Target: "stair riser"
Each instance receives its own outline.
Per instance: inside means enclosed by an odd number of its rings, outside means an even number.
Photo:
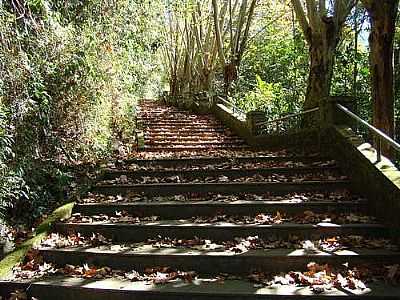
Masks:
[[[138,255],[118,253],[111,254],[99,253],[53,251],[49,250],[40,251],[46,262],[51,262],[60,267],[62,267],[68,264],[75,265],[81,265],[85,264],[97,266],[105,266],[126,271],[130,271],[133,269],[141,273],[148,267],[159,266],[172,266],[177,269],[189,271],[194,270],[201,275],[213,276],[222,273],[237,275],[249,274],[254,271],[275,273],[284,272],[289,272],[293,270],[303,270],[310,261],[320,264],[328,264],[332,266],[339,266],[345,263],[351,263],[351,265],[363,264],[372,262],[383,264],[396,264],[400,259],[399,255],[384,256],[370,255],[334,256],[322,256],[314,255],[297,257],[295,256],[276,256],[272,257],[264,256],[256,256],[236,255],[232,256],[206,255],[158,255],[154,254],[144,255]]]
[[[325,175],[339,174],[339,168],[335,167],[306,167],[302,168],[276,168],[264,169],[240,170],[231,169],[215,170],[188,170],[166,171],[143,171],[139,170],[135,171],[117,170],[109,170],[104,173],[103,179],[108,180],[117,178],[123,175],[125,175],[132,179],[139,179],[143,177],[167,177],[178,176],[182,178],[193,179],[203,179],[209,177],[215,177],[226,176],[232,179],[244,177],[250,177],[256,175],[268,176],[273,175],[285,175],[289,177],[294,175],[305,174],[315,174],[322,173]]]
[[[342,182],[336,181],[334,182],[306,182],[295,184],[297,183],[233,183],[229,184],[213,183],[202,183],[198,184],[194,183],[174,184],[154,184],[132,185],[99,185],[94,187],[93,191],[107,195],[125,195],[129,193],[142,193],[146,195],[156,195],[160,196],[167,195],[175,195],[189,193],[197,193],[201,194],[208,193],[219,193],[223,194],[244,193],[255,193],[264,194],[269,193],[272,195],[282,195],[290,193],[312,192],[321,191],[326,192],[347,189],[350,187],[348,182]]]
[[[55,231],[64,234],[75,233],[79,233],[85,236],[91,236],[93,232],[97,232],[110,239],[115,243],[132,242],[140,242],[160,236],[165,237],[171,237],[181,239],[192,239],[195,237],[217,241],[229,241],[239,237],[257,236],[263,239],[287,239],[294,236],[303,239],[317,240],[324,237],[351,235],[361,235],[369,237],[385,237],[388,233],[383,227],[377,226],[361,226],[323,227],[307,225],[289,226],[284,227],[280,226],[271,227],[267,226],[202,226],[202,224],[196,226],[162,225],[144,225],[115,224],[103,225],[87,224],[65,223],[57,223],[55,226]]]
[[[291,203],[283,205],[281,204],[244,204],[240,205],[234,204],[211,204],[195,204],[191,205],[175,204],[168,204],[148,205],[144,204],[124,205],[78,205],[74,207],[74,213],[78,212],[87,215],[97,215],[99,214],[114,215],[116,211],[124,211],[131,215],[140,217],[151,216],[158,216],[164,219],[178,219],[183,218],[185,219],[197,216],[213,216],[220,214],[244,216],[255,215],[259,213],[269,213],[274,214],[277,212],[283,212],[287,215],[293,215],[302,213],[307,210],[317,213],[348,213],[352,212],[367,213],[367,208],[366,203],[353,203],[349,202],[343,203],[321,202],[319,203]]]

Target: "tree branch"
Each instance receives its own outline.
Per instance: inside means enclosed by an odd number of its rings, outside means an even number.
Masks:
[[[317,9],[316,0],[306,0],[307,12],[308,17],[309,21],[309,24],[313,32],[320,32],[322,28],[321,27],[321,20],[320,16],[317,11]]]
[[[219,16],[219,10],[217,0],[212,0],[213,8],[214,22],[216,37],[218,52],[221,63],[224,66],[226,62],[225,55],[224,56],[223,43],[221,33],[220,23]]]
[[[237,61],[240,62],[246,47],[246,44],[248,39],[251,22],[253,17],[256,4],[257,0],[252,0],[252,2],[251,2],[248,14],[246,27],[245,30],[242,40],[242,42],[239,49],[237,57]]]
[[[301,27],[304,35],[308,43],[312,42],[311,41],[310,31],[311,31],[305,12],[300,0],[291,0],[293,6],[296,14],[296,16]]]

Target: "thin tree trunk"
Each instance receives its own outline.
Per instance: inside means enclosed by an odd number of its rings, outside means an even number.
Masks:
[[[355,98],[355,105],[357,105],[357,88],[358,68],[358,62],[357,58],[358,54],[358,41],[359,37],[358,24],[358,17],[359,13],[358,4],[358,0],[356,0],[355,6],[354,19],[354,59],[353,74],[352,93]],[[356,111],[357,113],[357,108]]]
[[[393,73],[393,45],[398,4],[399,0],[381,0],[379,1],[372,1],[367,4],[366,7],[371,19],[371,31],[369,39],[370,47],[370,63],[372,90],[373,106],[373,122],[374,126],[380,129],[390,137],[394,137],[394,91],[393,86],[394,82]],[[383,145],[383,152],[390,157],[392,152],[387,145]]]

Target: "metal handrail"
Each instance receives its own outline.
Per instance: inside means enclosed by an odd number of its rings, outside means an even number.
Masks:
[[[263,126],[283,121],[297,117],[303,115],[311,113],[319,110],[319,106],[315,108],[311,109],[294,114],[289,115],[279,118],[273,120],[263,121],[265,122],[256,123],[256,126]]]
[[[233,113],[235,113],[235,111],[236,111],[244,115],[246,115],[246,112],[238,107],[234,104],[228,101],[220,96],[217,96],[218,99],[225,104],[226,104],[232,108]]]
[[[337,107],[342,111],[353,119],[365,126],[369,129],[376,135],[378,136],[378,142],[376,152],[377,150],[377,161],[379,162],[381,161],[381,157],[382,151],[381,146],[382,140],[383,140],[394,148],[395,150],[400,151],[400,144],[395,141],[383,132],[368,123],[352,112],[347,108],[340,104],[336,104]]]

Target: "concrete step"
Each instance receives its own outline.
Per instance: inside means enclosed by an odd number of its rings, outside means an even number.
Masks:
[[[180,128],[174,127],[166,128],[168,127],[157,128],[153,128],[145,127],[143,130],[146,132],[153,134],[160,133],[168,133],[172,134],[183,133],[189,133],[194,135],[197,133],[223,133],[228,132],[230,131],[226,129],[221,127],[215,128],[216,127],[206,128],[201,127],[185,128]]]
[[[61,276],[56,276],[48,279],[37,280],[30,282],[0,282],[0,290],[5,297],[7,293],[17,290],[27,290],[28,297],[35,297],[41,300],[116,300],[217,300],[225,299],[230,300],[302,300],[306,299],[317,300],[358,300],[362,299],[375,300],[398,300],[400,296],[400,288],[392,285],[379,282],[369,284],[366,290],[362,291],[333,288],[318,294],[313,292],[310,288],[305,286],[285,285],[258,286],[248,280],[231,279],[221,280],[214,278],[199,278],[191,283],[179,282],[173,282],[161,285],[151,284],[142,281],[132,282],[126,279],[116,278],[107,278],[100,280],[76,278]]]
[[[325,162],[330,160],[329,158],[317,155],[309,156],[278,156],[266,153],[267,154],[262,155],[254,151],[254,156],[250,156],[251,150],[250,153],[239,154],[239,152],[237,157],[233,156],[211,157],[200,157],[173,159],[154,159],[150,160],[138,159],[129,159],[122,162],[124,164],[134,164],[140,166],[153,166],[155,165],[164,167],[189,166],[193,167],[198,166],[211,165],[229,163],[235,164],[250,163],[303,163],[308,164],[318,162]]]
[[[219,131],[223,131],[227,129],[225,127],[221,125],[217,126],[212,124],[202,124],[204,125],[198,124],[175,125],[171,124],[149,124],[142,127],[146,129],[153,131],[159,130],[159,131],[163,130],[167,131],[171,129],[174,130],[182,130],[180,129],[186,130],[190,130],[195,129],[200,130]]]
[[[217,241],[226,241],[233,240],[238,237],[257,236],[262,239],[288,239],[294,236],[303,239],[317,240],[323,237],[339,236],[346,235],[361,235],[369,237],[387,237],[389,233],[384,226],[377,224],[347,224],[341,225],[329,223],[311,224],[292,224],[288,223],[284,224],[268,225],[237,225],[228,223],[224,224],[198,224],[188,220],[162,220],[140,224],[108,223],[55,223],[54,230],[62,234],[79,233],[85,236],[91,236],[94,232],[99,233],[116,243],[133,242],[139,242],[159,236],[181,239],[191,239],[195,237]]]
[[[351,192],[347,189],[339,189],[331,191],[321,191],[301,193],[284,193],[280,195],[272,195],[268,192],[264,193],[209,193],[204,192],[200,193],[176,193],[169,195],[159,196],[143,195],[139,193],[129,193],[123,196],[118,194],[104,195],[100,193],[89,193],[87,196],[80,199],[80,203],[93,204],[161,204],[165,203],[178,204],[183,204],[187,203],[194,204],[229,205],[234,206],[234,204],[259,203],[269,203],[278,205],[283,204],[288,210],[291,203],[295,208],[298,204],[327,203],[336,204],[339,208],[341,203],[351,203],[360,204],[368,202],[365,199]]]
[[[220,144],[222,145],[206,146],[201,145],[193,146],[185,146],[181,145],[171,146],[172,145],[166,146],[156,146],[146,145],[143,150],[149,152],[182,152],[186,151],[191,152],[201,151],[212,150],[238,150],[242,151],[248,149],[250,149],[250,147],[246,145],[238,145]]]
[[[187,112],[176,112],[172,114],[170,113],[166,114],[161,112],[157,113],[152,112],[151,114],[147,114],[143,113],[140,114],[137,119],[140,120],[151,120],[149,121],[158,120],[162,120],[160,121],[169,120],[174,120],[178,119],[183,116],[187,118],[187,119],[202,120],[215,120],[215,117],[212,115],[197,115],[191,114]]]
[[[226,147],[242,147],[245,145],[245,141],[241,140],[239,142],[234,140],[226,141],[220,140],[222,141],[211,141],[203,140],[200,138],[197,140],[188,141],[176,140],[153,140],[145,139],[145,146],[162,147],[201,147],[205,148]]]
[[[204,125],[211,126],[223,126],[221,122],[215,120],[211,120],[191,119],[186,116],[181,117],[185,119],[179,119],[178,117],[174,119],[165,120],[160,118],[161,119],[155,120],[157,119],[149,120],[137,120],[140,121],[143,125],[144,126],[166,126],[164,125],[173,126],[171,125],[178,126],[183,126],[187,125],[194,126],[200,125],[200,126]]]
[[[166,116],[171,117],[171,116],[183,114],[184,115],[194,116],[197,117],[197,115],[194,115],[187,111],[182,109],[170,107],[163,107],[159,109],[155,107],[153,107],[149,108],[139,109],[138,113],[138,117],[141,118],[145,117]]]
[[[271,175],[286,175],[288,176],[296,174],[326,174],[324,175],[340,174],[340,169],[335,166],[328,166],[324,167],[297,167],[287,168],[283,167],[271,168],[237,169],[206,170],[198,169],[172,170],[122,170],[108,169],[104,170],[102,178],[105,180],[114,179],[124,175],[132,179],[139,179],[143,177],[166,177],[179,176],[180,178],[191,179],[198,179],[202,178],[226,176],[230,179],[245,177],[250,177],[256,175],[268,176]]]
[[[156,133],[152,132],[147,132],[144,134],[144,138],[147,139],[163,139],[170,140],[175,139],[190,140],[207,139],[211,140],[212,139],[239,140],[242,140],[236,136],[232,134],[228,135],[227,133],[221,134],[223,133],[211,132],[206,132],[194,134],[188,131],[184,132],[180,131],[175,133],[167,132],[160,132]]]
[[[171,114],[165,114],[161,112],[157,113],[151,112],[153,113],[149,114],[141,113],[138,117],[139,120],[152,120],[156,119],[161,120],[173,120],[177,118],[175,117],[185,116],[189,119],[211,120],[215,119],[216,118],[212,115],[194,115],[187,112],[179,112]]]
[[[192,126],[212,126],[225,127],[223,123],[217,120],[213,119],[191,119],[187,117],[189,116],[183,115],[185,116],[181,116],[174,118],[176,119],[164,120],[151,120],[141,121],[139,122],[145,126],[166,126],[164,125],[171,126],[187,126],[185,125]]]
[[[123,245],[109,245],[102,247],[87,247],[56,249],[41,248],[40,253],[47,263],[52,263],[59,267],[67,265],[81,265],[85,264],[109,267],[126,271],[130,271],[134,265],[135,270],[141,273],[149,266],[172,266],[180,270],[195,270],[199,274],[211,276],[223,273],[240,276],[254,272],[280,273],[303,269],[310,261],[322,265],[339,266],[346,263],[353,265],[359,265],[371,262],[375,264],[388,265],[395,264],[400,261],[400,252],[378,249],[354,249],[342,250],[331,253],[319,251],[313,254],[308,253],[302,249],[249,250],[243,253],[236,253],[222,249],[208,250],[202,250],[178,248],[155,248],[150,245],[144,245],[131,249],[127,248]]]
[[[348,189],[350,186],[350,181],[306,181],[302,182],[290,183],[279,182],[273,183],[263,182],[241,183],[243,182],[223,183],[169,183],[147,184],[98,184],[93,187],[93,191],[107,195],[125,195],[129,193],[141,193],[147,195],[173,195],[185,193],[219,193],[223,194],[242,193],[259,193],[263,194],[268,193],[272,195],[281,195],[290,193],[323,191],[324,192]]]
[[[288,201],[284,202],[264,201],[255,201],[227,203],[201,201],[203,202],[192,202],[178,203],[174,202],[150,203],[131,203],[109,204],[77,204],[74,208],[74,213],[81,213],[87,215],[96,215],[100,214],[113,215],[117,212],[123,211],[131,215],[140,217],[153,216],[159,216],[163,219],[170,219],[189,218],[197,216],[214,216],[218,214],[233,215],[255,215],[259,213],[275,213],[278,211],[289,215],[298,214],[307,211],[311,211],[315,213],[347,213],[354,212],[367,213],[367,201],[359,201],[335,202],[331,201],[311,202],[295,203]]]
[[[232,136],[214,136],[192,135],[186,135],[184,136],[179,133],[178,135],[169,136],[157,135],[156,136],[152,135],[144,135],[145,140],[150,141],[161,141],[168,142],[172,141],[183,142],[189,141],[192,142],[196,142],[200,141],[205,142],[220,142],[239,143],[243,143],[244,141],[243,139]]]

